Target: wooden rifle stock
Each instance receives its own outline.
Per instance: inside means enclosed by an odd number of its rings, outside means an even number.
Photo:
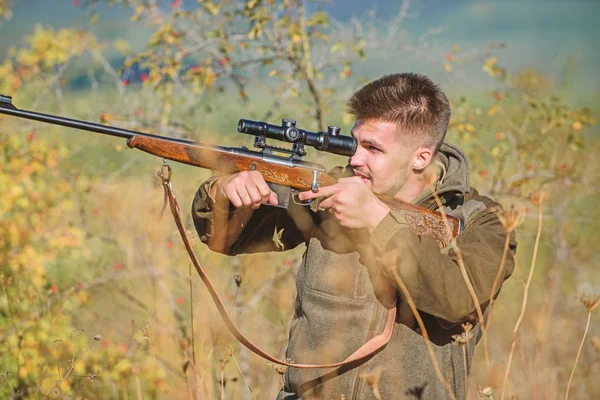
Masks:
[[[314,170],[319,172],[317,179],[320,187],[332,185],[336,183],[335,179],[325,173],[320,165],[297,161],[292,165],[279,165],[260,153],[241,149],[231,149],[225,150],[219,147],[196,144],[185,144],[169,142],[161,138],[133,137],[127,140],[128,147],[139,149],[154,155],[183,163],[213,170],[223,174],[233,174],[238,172],[255,170],[260,172],[267,182],[287,186],[300,191],[311,190]],[[427,235],[435,238],[442,248],[448,246],[451,240],[461,232],[461,221],[451,216],[444,216],[440,213],[429,209],[380,194],[375,195],[393,210],[402,213],[412,230],[421,235]],[[238,154],[230,150],[240,150]],[[291,160],[285,160],[293,164]]]

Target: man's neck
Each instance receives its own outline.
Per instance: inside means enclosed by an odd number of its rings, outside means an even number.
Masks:
[[[431,163],[425,170],[417,172],[411,172],[406,182],[398,193],[394,197],[397,199],[409,202],[421,195],[426,189],[435,184],[435,183],[438,178],[435,169],[434,163]]]

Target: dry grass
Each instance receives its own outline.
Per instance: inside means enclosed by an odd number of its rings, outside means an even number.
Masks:
[[[528,312],[521,304],[521,316],[516,308],[517,302],[509,297],[518,286],[518,278],[514,277],[505,286],[496,306],[495,319],[504,323],[496,323],[488,338],[490,358],[490,369],[488,373],[481,374],[482,351],[477,352],[471,368],[473,375],[469,387],[480,386],[521,398],[557,398],[552,385],[548,385],[545,377],[549,374],[566,382],[567,365],[555,355],[566,354],[566,350],[575,338],[571,335],[556,335],[551,343],[542,339],[563,327],[577,324],[577,318],[568,314],[557,315],[555,320],[560,322],[548,333],[542,333],[548,326],[535,311],[544,308],[538,297],[531,299],[533,310]],[[156,219],[162,200],[162,192],[150,182],[128,182],[107,186],[97,193],[96,199],[107,213],[104,229],[116,238],[127,257],[126,264],[132,268],[141,268],[151,275],[163,276],[166,285],[188,302],[191,297],[180,290],[190,284],[185,266],[187,262],[184,250],[180,246],[173,222],[165,218],[158,224]],[[197,244],[196,249],[225,298],[234,307],[234,298],[238,296],[237,303],[242,305],[251,302],[252,307],[235,307],[236,318],[241,318],[242,328],[251,338],[267,349],[284,349],[287,338],[287,324],[292,312],[295,289],[291,272],[282,282],[280,271],[289,267],[285,265],[290,255],[264,254],[243,256],[232,259],[211,252]],[[186,315],[186,321],[193,322],[196,344],[190,348],[197,354],[193,372],[197,381],[198,398],[243,398],[244,391],[254,398],[273,396],[281,387],[277,372],[257,357],[247,353],[232,365],[218,363],[228,355],[244,354],[224,327],[205,292],[197,281],[192,282],[195,306],[199,311],[193,321]],[[159,288],[155,293],[157,297],[141,295],[140,299],[161,318],[159,323],[143,316],[160,338],[154,345],[157,355],[173,361],[184,358],[176,336],[178,321],[173,314],[180,313],[177,302]],[[506,330],[507,322],[519,314],[516,326],[522,340],[513,340],[508,350],[506,338],[513,336]],[[189,204],[193,193],[188,184],[179,198],[180,204]],[[109,335],[119,336],[118,320],[115,325],[105,326]],[[173,393],[175,398],[187,398],[189,393],[175,389]],[[243,278],[239,291],[233,277],[239,273]],[[171,382],[183,381],[185,376],[169,376]],[[175,185],[183,188],[181,177],[174,175]],[[100,291],[95,294],[97,302],[107,300]],[[535,367],[541,367],[539,374],[530,371]],[[299,257],[300,249],[292,253],[291,257]],[[255,293],[261,293],[262,298],[252,299]],[[152,280],[147,277],[146,285],[151,288]],[[168,240],[176,244],[169,249]],[[529,283],[534,272],[530,270]],[[506,378],[512,370],[510,381]],[[587,364],[594,360],[588,357]]]
[[[173,361],[185,358],[177,339],[178,324],[185,323],[190,334],[192,325],[195,333],[195,347],[190,340],[190,351],[197,354],[193,370],[199,384],[199,398],[242,398],[241,377],[245,381],[246,391],[251,387],[248,381],[256,382],[250,392],[254,398],[263,398],[273,395],[271,385],[278,375],[259,358],[240,349],[240,354],[246,353],[240,363],[235,361],[235,371],[231,364],[219,361],[231,357],[239,345],[225,328],[209,297],[196,276],[192,277],[193,302],[197,310],[192,321],[191,313],[182,311],[191,298],[182,289],[189,285],[189,268],[180,268],[190,264],[169,214],[157,223],[157,218],[162,200],[162,191],[152,183],[130,182],[103,188],[96,199],[110,215],[105,218],[111,223],[109,228],[123,248],[131,248],[126,265],[147,270],[149,276],[158,275],[171,293],[158,287],[156,299],[146,295],[139,298],[151,309],[156,306],[156,314],[161,316],[161,321],[148,321],[151,331],[161,336],[160,345],[155,340],[154,347],[162,356]],[[293,274],[286,260],[294,258],[294,254],[263,254],[241,257],[237,260],[211,252],[202,245],[196,244],[196,250],[226,303],[235,310],[234,316],[243,323],[244,332],[263,348],[282,351],[285,347],[287,326],[293,304]],[[194,189],[188,189],[177,197],[182,206],[190,204]],[[174,186],[185,187],[177,179],[183,179],[174,175]],[[243,277],[238,291],[235,274]],[[185,398],[186,393],[175,393],[175,398]],[[186,315],[183,321],[176,319],[177,314]],[[148,278],[147,285],[153,285],[152,279]],[[183,377],[170,377],[176,382]],[[182,210],[185,219],[187,210]]]
[[[92,250],[107,238],[112,240],[104,259],[97,259],[93,268],[96,282],[107,282],[92,289],[89,302],[77,320],[89,331],[98,332],[114,343],[127,343],[132,339],[131,320],[139,327],[147,325],[152,335],[152,351],[156,368],[167,372],[159,397],[183,399],[216,398],[273,398],[280,389],[282,376],[265,362],[239,346],[223,325],[205,290],[194,275],[190,280],[189,262],[172,221],[167,215],[159,223],[158,216],[162,202],[162,191],[150,171],[148,179],[127,179],[95,183],[88,209],[99,209],[99,215],[88,217],[83,227],[89,234],[88,243]],[[597,336],[590,309],[584,329],[583,316],[564,307],[547,316],[543,287],[535,284],[540,270],[531,268],[524,287],[515,275],[503,285],[502,293],[494,307],[494,324],[488,332],[489,364],[479,345],[471,366],[470,399],[478,395],[473,388],[478,386],[510,398],[553,399],[561,397],[580,398],[600,393],[600,386],[593,377],[600,371],[599,355],[586,340],[587,335]],[[295,295],[294,269],[303,249],[295,249],[291,253],[246,255],[232,258],[213,253],[197,242],[195,248],[243,331],[263,348],[282,355],[287,341],[287,332]],[[185,207],[190,203],[196,187],[208,174],[175,170],[174,183],[180,204]],[[128,386],[131,396],[141,398],[146,391],[141,370]],[[375,397],[379,396],[375,376],[364,376],[370,383]],[[526,262],[527,248],[519,248],[522,263]],[[537,236],[532,236],[537,252],[541,223]],[[123,264],[123,270],[115,270],[114,259]],[[233,363],[219,362],[231,358]],[[191,223],[184,208],[184,217]],[[465,360],[469,358],[464,345]]]

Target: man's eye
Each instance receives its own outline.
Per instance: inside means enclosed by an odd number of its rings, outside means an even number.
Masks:
[[[381,152],[381,150],[379,148],[371,146],[367,146],[367,150],[371,152]]]

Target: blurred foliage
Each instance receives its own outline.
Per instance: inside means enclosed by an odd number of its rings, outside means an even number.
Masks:
[[[268,118],[284,101],[301,105],[298,110],[309,115],[319,129],[325,129],[324,115],[329,109],[325,98],[333,96],[336,90],[336,83],[352,76],[351,61],[365,58],[364,40],[354,37],[330,37],[327,33],[328,15],[319,9],[320,1],[314,1],[317,11],[307,14],[303,0],[198,1],[200,6],[194,10],[183,10],[181,1],[174,1],[169,9],[161,9],[156,3],[139,0],[110,1],[133,10],[132,21],[141,22],[155,30],[148,40],[147,50],[132,55],[126,42],[119,41],[115,44],[127,57],[121,68],[121,74],[132,68],[141,70],[140,81],[163,93],[159,123],[164,126],[168,124],[171,109],[176,102],[173,98],[174,85],[188,102],[185,106],[188,110],[195,96],[202,94],[211,95],[224,92],[228,85],[233,85],[240,100],[248,103],[248,85],[257,85],[274,100],[266,114]],[[314,54],[328,54],[327,61],[314,62]],[[252,79],[248,74],[259,70],[257,79]],[[91,2],[88,6],[92,13],[97,2]],[[269,77],[269,85],[261,84],[264,77]],[[338,74],[338,80],[330,80],[331,74]]]
[[[67,155],[66,147],[49,146],[47,142],[35,139],[35,132],[29,132],[24,141],[22,135],[7,135],[4,131],[0,137],[2,152],[1,163],[3,167],[0,175],[3,219],[1,224],[0,247],[0,263],[3,267],[2,272],[3,297],[0,301],[0,309],[4,318],[0,320],[2,335],[1,368],[8,373],[6,379],[9,384],[0,388],[2,395],[8,397],[14,387],[16,392],[29,392],[31,381],[43,387],[39,390],[49,390],[53,382],[45,384],[44,380],[55,374],[53,365],[48,363],[49,358],[54,359],[52,338],[67,337],[72,330],[68,313],[85,301],[86,291],[79,291],[74,298],[61,304],[61,308],[49,313],[51,306],[60,295],[61,290],[52,277],[48,279],[46,272],[48,265],[58,262],[63,254],[81,250],[83,235],[81,230],[64,223],[65,214],[73,209],[71,193],[75,188],[60,177],[57,166]],[[57,187],[49,182],[59,182]]]
[[[19,398],[46,396],[55,397],[66,393],[85,395],[92,389],[86,384],[95,380],[100,374],[105,381],[128,381],[135,369],[145,371],[142,380],[163,382],[164,370],[155,367],[155,362],[147,352],[140,352],[137,357],[128,357],[127,344],[113,346],[99,335],[92,336],[74,326],[72,317],[88,302],[90,282],[76,281],[78,275],[73,273],[49,274],[48,269],[74,269],[91,263],[98,257],[90,249],[83,227],[74,216],[78,213],[75,203],[84,201],[90,190],[90,182],[81,175],[74,179],[65,176],[60,166],[69,156],[68,147],[36,137],[35,131],[9,135],[5,125],[0,135],[0,199],[0,257],[2,293],[0,300],[0,367],[2,373],[0,396]],[[143,335],[138,335],[133,341],[136,347],[148,348]],[[103,351],[97,352],[93,345],[102,347]]]
[[[68,135],[0,115],[0,283],[0,397],[128,398],[138,396],[186,398],[193,391],[214,399],[223,391],[234,399],[249,395],[226,348],[232,344],[242,372],[249,378],[257,398],[273,397],[279,386],[277,371],[239,347],[224,330],[204,291],[188,275],[186,255],[171,221],[156,223],[163,195],[152,170],[160,161],[136,152],[124,152],[122,143],[86,135]],[[308,5],[300,0],[197,1],[198,7],[187,8],[183,1],[94,0],[72,2],[89,13],[90,23],[98,22],[100,2],[131,10],[131,21],[152,30],[145,48],[138,51],[123,38],[103,44],[85,29],[34,27],[25,47],[12,49],[0,66],[0,92],[18,94],[18,107],[43,111],[59,108],[71,115],[123,127],[181,137],[202,137],[202,141],[231,145],[232,137],[221,134],[230,128],[232,110],[267,121],[291,114],[307,128],[324,128],[326,118],[351,124],[340,108],[349,93],[366,79],[354,75],[356,64],[368,56],[368,41],[356,31],[350,34],[322,10],[320,1]],[[533,68],[515,72],[502,65],[493,45],[481,55],[457,46],[439,57],[439,67],[450,75],[476,63],[492,82],[480,93],[469,92],[452,99],[453,116],[447,138],[465,150],[470,158],[473,186],[526,216],[525,224],[517,229],[519,270],[504,286],[496,311],[509,322],[494,326],[492,356],[496,362],[491,378],[474,369],[474,378],[481,386],[499,388],[513,321],[522,298],[522,275],[526,275],[537,221],[529,198],[543,189],[551,195],[544,205],[545,226],[531,314],[522,354],[538,354],[513,366],[511,393],[527,398],[538,379],[540,397],[551,398],[563,388],[544,384],[550,373],[561,386],[575,353],[584,311],[579,316],[570,309],[581,291],[599,287],[593,267],[600,261],[594,247],[599,238],[598,161],[592,155],[598,150],[597,123],[591,109],[573,107],[562,98],[554,80]],[[294,272],[303,251],[226,258],[197,245],[203,259],[243,328],[265,348],[284,349],[293,304]],[[174,180],[182,205],[189,204],[197,185],[211,173],[178,166]],[[599,358],[589,351],[577,371],[572,394],[599,393],[594,378]],[[85,60],[91,65],[85,73],[91,90],[85,96],[69,93],[69,82],[82,76],[77,68]],[[123,63],[115,68],[107,60],[114,50],[123,56]],[[10,16],[10,2],[0,0],[0,15]],[[534,377],[526,375],[533,362],[541,372]]]
[[[11,19],[13,15],[12,14],[11,10],[12,2],[8,0],[0,0],[0,16],[7,20]]]
[[[48,86],[47,80],[59,84],[65,69],[71,59],[80,55],[85,51],[97,47],[97,42],[92,34],[76,29],[61,29],[56,31],[52,28],[45,28],[39,25],[34,28],[33,34],[27,38],[28,46],[20,49],[12,48],[8,51],[8,56],[0,65],[0,89],[4,93],[11,93],[21,88],[24,81],[28,81],[30,86],[35,82],[43,81],[43,86]]]
[[[581,181],[582,175],[587,165],[585,152],[584,133],[586,129],[596,125],[597,121],[588,108],[574,109],[563,103],[559,97],[544,93],[540,86],[547,78],[531,70],[525,70],[509,80],[503,88],[488,93],[489,101],[483,105],[479,102],[475,105],[463,96],[453,103],[453,115],[448,134],[454,139],[460,142],[474,165],[487,165],[491,167],[479,170],[479,174],[486,178],[490,177],[487,190],[493,193],[508,193],[524,197],[529,192],[539,189],[541,181],[535,178],[544,170],[546,178],[567,178],[575,182]],[[544,183],[549,184],[553,179],[545,179]],[[494,170],[494,175],[490,176],[488,169]],[[509,171],[512,175],[508,176],[506,169],[510,165]],[[490,76],[497,76],[495,72],[490,72]],[[496,141],[488,141],[493,137]],[[485,141],[485,148],[481,145]]]

